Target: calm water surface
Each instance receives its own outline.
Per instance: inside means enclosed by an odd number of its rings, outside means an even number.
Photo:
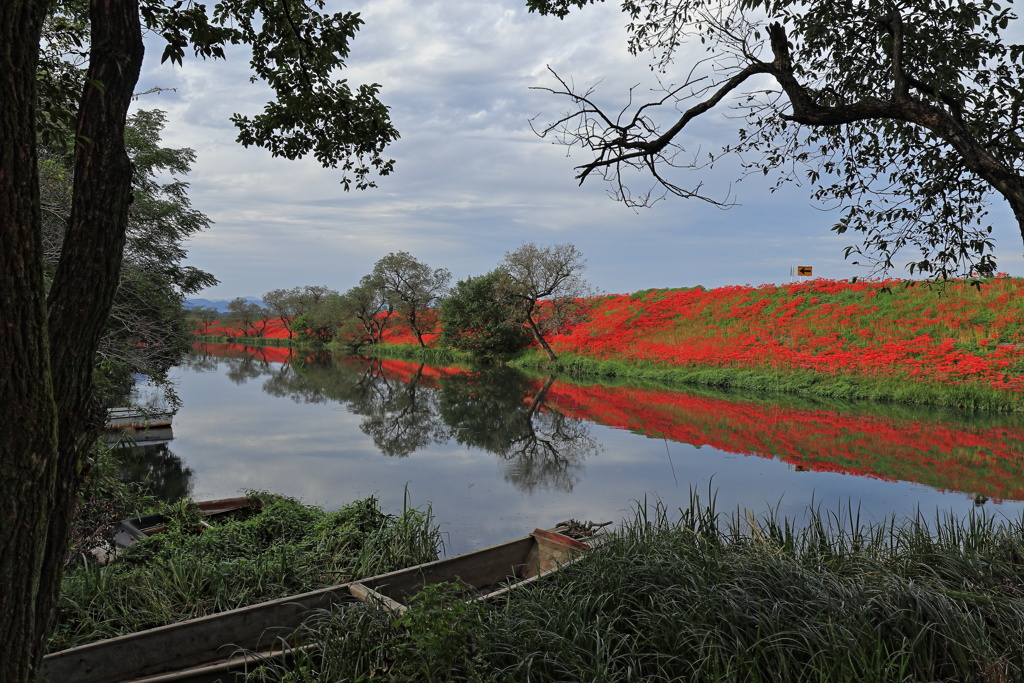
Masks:
[[[800,519],[811,504],[831,510],[858,506],[864,522],[921,511],[931,518],[939,509],[963,516],[980,505],[990,512],[1017,518],[1024,510],[1024,424],[1016,418],[872,405],[855,406],[717,393],[681,393],[645,388],[578,384],[509,372],[469,373],[395,361],[280,362],[282,351],[207,348],[224,356],[196,354],[175,371],[183,406],[174,419],[173,441],[135,460],[136,472],[148,472],[170,489],[199,499],[231,496],[248,489],[269,490],[331,509],[374,494],[389,511],[400,511],[405,495],[412,506],[430,505],[446,537],[447,555],[499,542],[565,519],[619,522],[641,501],[659,501],[670,510],[687,505],[694,490],[705,500],[713,490],[719,510],[749,509],[758,515],[770,509]]]

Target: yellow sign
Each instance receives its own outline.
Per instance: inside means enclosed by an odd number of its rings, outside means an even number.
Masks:
[[[797,266],[797,274],[800,276],[812,276],[812,266]]]

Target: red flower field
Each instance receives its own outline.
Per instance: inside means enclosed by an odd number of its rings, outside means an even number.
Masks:
[[[630,295],[610,295],[598,300],[589,317],[551,340],[557,352],[620,360],[627,359],[685,366],[715,366],[801,369],[831,374],[876,375],[944,383],[981,382],[1002,390],[1024,391],[1024,280],[999,276],[976,288],[960,281],[941,284],[917,283],[909,287],[898,281],[851,282],[816,280],[786,285],[743,286],[702,289],[653,290]]]

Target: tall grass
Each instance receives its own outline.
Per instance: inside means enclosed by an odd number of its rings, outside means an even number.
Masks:
[[[429,508],[424,511],[407,506],[398,516],[382,512],[374,497],[356,501],[332,513],[280,496],[253,494],[263,500],[264,509],[228,520],[196,533],[196,513],[182,503],[166,511],[172,520],[167,531],[138,542],[105,567],[84,558],[67,569],[60,597],[57,627],[48,647],[52,651],[303,592],[436,559],[441,548],[440,535]]]
[[[417,622],[393,622],[363,609],[340,609],[315,621],[308,636],[323,644],[286,669],[262,671],[263,680],[311,681],[346,680],[557,681],[1010,681],[1024,680],[1024,522],[982,515],[921,517],[863,525],[855,508],[826,513],[814,508],[800,524],[771,512],[756,516],[746,510],[725,516],[696,498],[673,519],[662,505],[638,506],[635,516],[582,561],[498,605],[459,604],[457,623],[446,617],[454,604],[428,600]],[[412,652],[408,644],[434,642],[430,657]]]

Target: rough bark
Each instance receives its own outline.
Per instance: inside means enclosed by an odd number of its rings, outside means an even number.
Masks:
[[[0,458],[0,583],[0,642],[4,643],[4,656],[0,658],[0,680],[13,683],[32,681],[52,624],[83,460],[93,440],[102,415],[91,402],[91,376],[94,357],[118,282],[130,194],[131,167],[122,144],[126,115],[143,56],[138,0],[91,0],[92,32],[90,67],[78,118],[74,194],[70,223],[60,264],[51,287],[49,301],[45,301],[35,141],[36,79],[40,31],[48,3],[42,0],[5,0],[0,5],[0,193]]]
[[[526,321],[534,338],[551,361],[554,362],[557,360],[556,355],[548,343],[533,315],[533,310],[526,312]]]
[[[55,412],[49,369],[35,138],[36,98],[35,79],[40,32],[47,4],[40,0],[6,0],[0,4],[0,212],[0,550],[0,641],[5,655],[0,656],[0,681],[29,681],[39,660],[40,625],[36,618],[37,606],[46,599],[40,595],[40,578],[48,545],[48,512],[55,474],[56,439]]]

